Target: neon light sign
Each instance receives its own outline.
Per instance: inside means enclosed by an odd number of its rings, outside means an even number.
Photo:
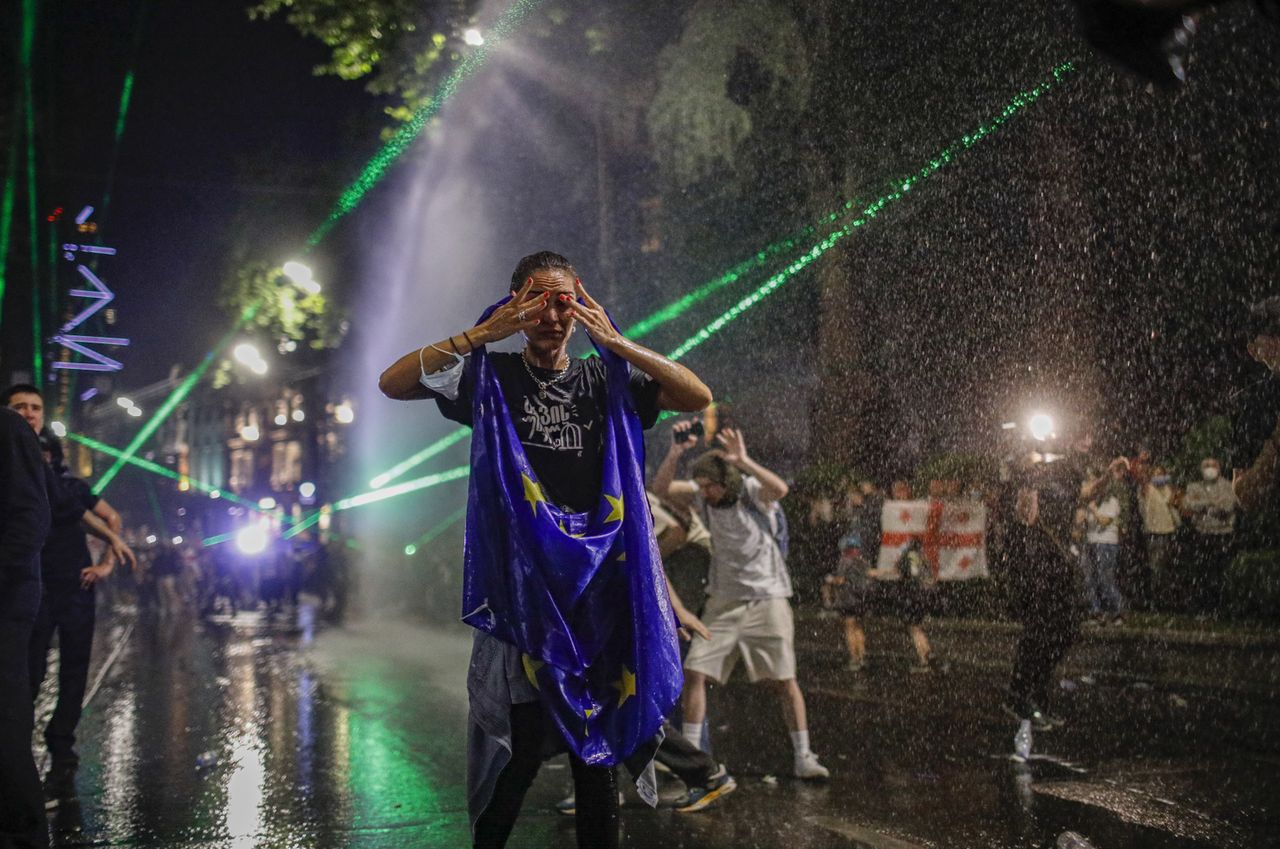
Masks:
[[[97,313],[114,299],[114,294],[96,274],[84,265],[77,263],[76,270],[92,288],[73,289],[69,292],[70,296],[88,299],[90,303],[63,326],[52,341],[86,358],[81,361],[54,361],[53,369],[87,371],[118,371],[122,369],[121,362],[89,346],[128,346],[131,342],[128,338],[77,334],[69,333]],[[109,256],[116,255],[116,248],[85,245],[63,244],[63,255],[66,260],[75,262],[78,253]],[[76,217],[77,224],[83,226],[94,210],[92,206],[86,206]]]

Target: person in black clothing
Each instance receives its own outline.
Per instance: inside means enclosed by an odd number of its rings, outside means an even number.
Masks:
[[[581,322],[595,343],[630,363],[630,400],[643,428],[652,427],[662,409],[697,412],[712,402],[709,389],[688,369],[621,336],[601,306],[587,294],[570,263],[561,255],[545,251],[522,258],[511,277],[510,298],[479,325],[405,354],[383,372],[378,386],[385,395],[398,400],[433,399],[446,419],[471,425],[476,371],[466,354],[520,333],[525,343],[520,353],[488,353],[488,358],[511,414],[512,422],[545,496],[564,510],[578,513],[593,510],[600,500],[608,381],[603,359],[569,357],[566,347],[575,328]],[[475,846],[504,847],[528,789],[545,757],[564,747],[522,668],[516,647],[477,631],[468,680],[471,712],[468,788]],[[602,849],[618,845],[616,784],[613,768],[590,765],[571,755],[577,805],[577,845]]]
[[[95,511],[100,501],[83,480],[71,476],[63,466],[61,447],[52,434],[41,435],[46,490],[51,510],[51,525],[40,555],[41,597],[28,649],[29,699],[35,700],[47,670],[47,656],[56,631],[59,643],[59,684],[57,705],[44,733],[51,759],[50,773],[46,776],[46,794],[50,802],[73,795],[78,758],[73,747],[86,687],[96,613],[94,585],[111,573],[117,560],[126,560],[137,566],[133,553]],[[39,434],[43,428],[43,402],[37,388],[27,385],[11,386],[5,400]],[[86,543],[86,530],[109,543],[104,561],[94,564]],[[118,514],[111,510],[106,514],[118,523]]]
[[[1052,672],[1076,640],[1080,627],[1079,592],[1076,579],[1076,558],[1071,551],[1071,529],[1080,501],[1083,453],[1075,452],[1074,456],[1046,462],[1047,455],[1034,454],[1022,460],[1010,479],[1005,507],[1010,518],[1005,547],[1014,615],[1022,622],[1005,710],[1019,719],[1029,719],[1036,730],[1046,731],[1062,723],[1047,713]]]
[[[33,717],[27,659],[29,642],[40,600],[39,554],[50,524],[45,475],[38,442],[21,417],[10,410],[0,410],[0,849],[24,849],[47,846],[48,837],[39,777],[31,752]]]
[[[1272,296],[1252,307],[1247,332],[1247,351],[1258,367],[1252,381],[1237,399],[1238,411],[1234,418],[1232,455],[1233,489],[1250,525],[1264,538],[1257,541],[1264,548],[1280,547],[1280,530],[1274,518],[1280,514],[1280,376],[1280,296]]]

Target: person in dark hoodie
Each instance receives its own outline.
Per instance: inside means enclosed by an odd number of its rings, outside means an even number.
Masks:
[[[26,652],[40,601],[40,553],[51,519],[38,440],[20,416],[10,410],[0,410],[0,849],[24,849],[48,846],[48,837],[39,777],[30,746],[33,720]]]

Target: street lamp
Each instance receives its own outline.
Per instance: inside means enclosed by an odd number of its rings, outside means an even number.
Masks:
[[[233,357],[240,363],[259,375],[265,375],[268,370],[267,363],[257,348],[252,343],[244,342],[237,345],[233,350]]]
[[[268,542],[267,529],[265,524],[258,523],[242,528],[236,535],[236,543],[241,552],[248,554],[257,554],[262,552],[266,549]]]
[[[300,289],[308,294],[319,294],[321,290],[320,284],[313,279],[313,273],[309,266],[297,261],[290,261],[285,263],[282,270],[286,277]]]
[[[1034,439],[1041,442],[1045,441],[1054,435],[1055,425],[1052,417],[1045,413],[1036,413],[1031,416],[1028,422],[1028,429]]]

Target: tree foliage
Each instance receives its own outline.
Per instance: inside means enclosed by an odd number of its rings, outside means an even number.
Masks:
[[[688,22],[678,41],[664,49],[658,57],[658,88],[647,114],[648,127],[661,170],[678,186],[685,187],[735,164],[737,148],[754,131],[750,101],[763,95],[772,105],[793,113],[802,109],[809,96],[810,68],[798,22],[782,4],[743,1],[701,0],[689,11]]]
[[[386,113],[397,121],[405,121],[431,101],[434,80],[441,60],[455,56],[459,43],[457,33],[471,20],[476,3],[466,0],[363,0],[357,3],[344,0],[260,0],[248,8],[250,19],[266,19],[279,15],[302,34],[322,41],[330,50],[330,60],[314,68],[316,75],[331,75],[347,80],[367,80],[366,89],[373,95],[394,97],[397,102],[386,107]]]

